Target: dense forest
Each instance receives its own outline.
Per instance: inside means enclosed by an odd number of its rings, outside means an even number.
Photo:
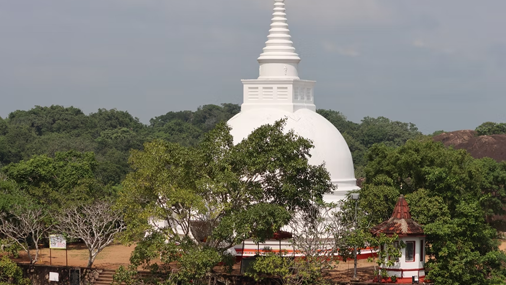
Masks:
[[[126,111],[100,109],[96,112],[86,115],[79,108],[58,106],[44,107],[39,106],[27,111],[14,111],[4,119],[0,118],[0,167],[26,160],[39,155],[54,157],[57,152],[66,152],[71,150],[79,152],[92,152],[96,161],[95,174],[103,184],[118,185],[129,171],[128,158],[130,149],[142,149],[144,143],[157,139],[178,143],[185,146],[194,146],[202,139],[203,135],[215,127],[217,123],[228,120],[240,111],[240,106],[233,104],[222,104],[221,106],[213,105],[205,105],[194,111],[169,112],[151,119],[149,125],[145,125]],[[395,121],[382,117],[377,118],[365,117],[361,123],[350,122],[342,113],[331,110],[318,110],[319,113],[335,125],[343,135],[351,149],[358,176],[362,176],[365,163],[365,153],[374,143],[384,143],[389,146],[401,146],[408,140],[422,135],[414,124]]]
[[[382,117],[366,117],[359,123],[349,121],[342,113],[331,110],[317,111],[339,129],[349,145],[355,165],[356,176],[364,178],[358,203],[348,197],[339,205],[323,203],[323,195],[335,189],[324,166],[308,165],[307,154],[313,145],[307,140],[284,130],[284,121],[260,127],[239,144],[233,144],[229,128],[224,123],[240,111],[240,106],[233,104],[203,105],[195,111],[170,112],[153,118],[147,126],[125,111],[101,109],[88,115],[73,107],[52,106],[12,112],[6,119],[0,118],[0,244],[14,255],[21,250],[27,252],[31,263],[37,263],[40,242],[52,233],[61,233],[84,242],[89,251],[89,269],[100,251],[116,239],[128,244],[136,243],[130,268],[117,270],[118,280],[131,281],[140,266],[153,271],[151,260],[161,258],[165,264],[177,262],[177,274],[170,268],[158,268],[167,278],[166,284],[209,284],[215,264],[232,264],[225,250],[248,239],[263,242],[284,226],[290,226],[300,218],[301,239],[293,238],[291,243],[302,251],[307,241],[320,241],[321,234],[334,236],[330,258],[321,258],[321,245],[309,244],[304,254],[307,259],[284,259],[277,255],[265,255],[254,263],[255,272],[250,272],[255,279],[270,276],[285,280],[287,284],[323,284],[336,252],[344,259],[348,258],[346,248],[373,246],[381,255],[400,256],[399,247],[384,248],[379,245],[393,244],[397,237],[372,236],[369,228],[390,217],[398,197],[403,194],[410,205],[412,218],[423,225],[426,236],[428,278],[439,284],[504,284],[506,279],[506,256],[498,247],[499,231],[506,230],[506,163],[487,158],[475,159],[466,150],[449,147],[420,132],[414,124],[395,121]],[[476,128],[476,136],[506,133],[505,124],[487,122]],[[183,235],[166,226],[153,231],[153,217],[184,229]],[[0,282],[14,277],[5,277],[1,269],[13,265],[5,258],[0,261]],[[18,284],[27,284],[17,270]],[[377,265],[394,260],[377,258]],[[325,221],[317,231],[319,221]],[[317,235],[305,240],[309,234]],[[322,217],[325,212],[334,214]]]

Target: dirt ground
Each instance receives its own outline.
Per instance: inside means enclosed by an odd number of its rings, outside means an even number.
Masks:
[[[40,251],[38,264],[47,265],[86,267],[88,260],[88,251],[84,244],[71,244],[67,251],[44,248]],[[93,265],[94,268],[109,269],[114,270],[118,269],[121,265],[128,266],[130,256],[136,245],[130,247],[119,244],[114,244],[104,249],[97,257]],[[346,262],[340,262],[332,273],[333,279],[339,280],[348,279],[353,276],[353,260]],[[373,263],[370,263],[365,260],[358,260],[357,275],[363,280],[372,279],[373,267]],[[20,252],[20,258],[14,260],[17,262],[24,263],[29,263],[28,255],[24,252]],[[234,266],[232,273],[240,274],[240,262]]]
[[[72,244],[68,246],[68,250],[60,250],[44,248],[40,251],[38,264],[49,265],[67,266],[83,267],[87,267],[88,257],[88,250],[84,244]],[[105,269],[111,269],[115,270],[121,266],[128,266],[130,256],[135,247],[134,245],[130,246],[130,247],[119,244],[115,244],[107,247],[100,253],[98,255],[93,265],[93,267]],[[25,252],[20,252],[20,258],[15,260],[16,262],[27,263],[29,262],[29,258]]]
[[[86,267],[88,259],[88,251],[84,244],[71,244],[67,251],[63,250],[50,250],[44,247],[40,252],[38,264],[65,266],[68,262],[68,266]],[[128,266],[130,256],[135,247],[134,245],[129,247],[119,244],[114,244],[104,249],[97,257],[93,265],[94,268],[110,269],[114,270],[122,266]],[[340,262],[337,267],[332,273],[333,280],[349,280],[353,275],[353,260],[346,262]],[[366,260],[358,260],[357,274],[361,280],[371,280],[373,275],[374,265]],[[20,252],[20,258],[15,260],[17,262],[28,263],[28,258],[25,252]],[[234,273],[240,273],[240,262],[234,266]],[[506,251],[506,241],[501,242],[500,249]]]

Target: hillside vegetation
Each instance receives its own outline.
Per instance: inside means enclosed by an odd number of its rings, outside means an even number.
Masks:
[[[39,155],[53,157],[59,152],[75,151],[80,152],[93,152],[96,160],[95,173],[104,184],[118,185],[129,171],[128,158],[130,149],[142,149],[144,143],[157,139],[180,144],[184,146],[195,146],[202,140],[203,135],[215,127],[217,123],[228,120],[240,111],[240,106],[233,104],[222,104],[221,106],[213,105],[205,105],[194,111],[169,112],[151,119],[149,125],[145,125],[126,111],[100,109],[86,116],[79,108],[57,106],[43,107],[39,106],[27,111],[18,110],[11,113],[4,119],[0,118],[0,167],[26,160]],[[414,124],[392,121],[384,117],[373,118],[365,117],[361,123],[350,122],[342,113],[331,110],[318,110],[318,113],[325,117],[341,131],[351,150],[358,176],[362,176],[365,163],[365,153],[374,143],[384,143],[389,146],[401,146],[408,140],[422,135]]]
[[[225,122],[240,111],[238,104],[203,105],[195,111],[170,112],[153,118],[147,126],[125,111],[100,109],[88,115],[73,107],[52,106],[12,112],[6,119],[0,118],[0,244],[7,248],[24,250],[33,265],[38,262],[40,241],[57,232],[84,242],[89,251],[88,267],[92,266],[97,254],[115,239],[137,244],[128,270],[117,273],[130,280],[140,266],[153,271],[151,260],[161,258],[165,264],[177,263],[177,273],[169,266],[163,270],[169,284],[210,284],[215,264],[231,265],[232,260],[224,250],[249,238],[261,243],[282,228],[302,217],[301,237],[311,234],[331,234],[336,241],[331,252],[338,252],[341,257],[349,256],[344,249],[376,244],[381,256],[386,253],[378,245],[391,244],[397,236],[388,241],[370,235],[370,227],[389,218],[400,194],[404,195],[410,206],[413,219],[422,224],[426,235],[428,278],[439,284],[503,284],[506,279],[506,255],[498,249],[498,230],[505,231],[506,197],[506,161],[473,157],[467,150],[448,147],[436,140],[447,132],[435,137],[422,135],[414,124],[392,121],[384,117],[366,117],[359,123],[351,122],[339,111],[317,110],[338,128],[348,143],[353,157],[357,177],[364,177],[358,203],[347,196],[338,210],[329,208],[330,216],[321,216],[322,209],[336,206],[323,204],[323,195],[335,189],[325,168],[308,164],[311,142],[283,129],[286,121],[260,127],[236,146]],[[309,284],[319,284],[331,259],[320,259],[321,245],[310,244],[313,251],[303,252],[309,262],[268,265],[277,259],[268,259],[256,264],[260,277],[266,274]],[[474,140],[488,141],[500,137],[501,124],[486,123],[478,128],[486,131],[467,131]],[[152,218],[180,227],[184,235],[175,232],[172,227],[162,227],[146,236],[153,229]],[[315,230],[319,220],[340,226],[332,228],[325,224],[325,231]],[[285,273],[279,277],[280,265]],[[320,241],[312,237],[309,241]]]

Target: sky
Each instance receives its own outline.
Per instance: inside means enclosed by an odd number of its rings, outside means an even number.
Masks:
[[[16,110],[28,110],[37,105],[45,106],[58,105],[78,107],[88,114],[102,108],[124,110],[148,124],[149,119],[171,111],[194,110],[205,104],[242,103],[242,79],[258,78],[258,58],[266,41],[272,14],[273,0],[85,0],[0,0],[0,116],[4,118]],[[423,133],[431,133],[437,130],[449,131],[475,128],[485,121],[506,122],[506,16],[506,0],[423,0],[286,0],[288,18],[293,41],[302,61],[298,69],[301,79],[316,80],[315,101],[318,108],[340,111],[350,120],[358,122],[366,116],[387,118],[416,124]]]

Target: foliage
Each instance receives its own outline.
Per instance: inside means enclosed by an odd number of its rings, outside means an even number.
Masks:
[[[263,256],[258,256],[253,264],[246,273],[246,275],[254,278],[256,282],[264,280],[267,277],[277,280],[281,284],[285,285],[320,284],[329,284],[328,280],[324,278],[324,272],[320,266],[325,257],[311,256],[303,258],[299,257],[285,256],[274,253],[268,253]]]
[[[130,264],[127,268],[120,266],[118,270],[117,269],[112,279],[114,280],[113,285],[149,285],[147,284],[159,285],[164,284],[171,285],[176,284],[171,274],[169,274],[165,278],[161,278],[160,274],[156,274],[155,272],[151,272],[151,274],[147,275],[140,275],[138,271],[136,266]]]
[[[168,123],[172,121],[178,121],[188,123],[198,128],[204,133],[209,131],[220,122],[226,122],[240,111],[240,106],[233,104],[226,103],[221,106],[213,105],[205,105],[201,107],[195,112],[188,111],[170,112],[164,115],[156,117],[150,120],[151,127],[158,128],[165,126]]]
[[[185,271],[194,276],[208,272],[212,269],[211,265],[224,258],[223,251],[249,238],[259,241],[267,239],[288,222],[295,211],[305,213],[314,207],[314,202],[321,202],[323,194],[333,189],[328,173],[323,166],[310,166],[307,160],[312,144],[291,132],[283,132],[284,120],[271,125],[262,126],[238,145],[234,145],[228,127],[224,124],[220,124],[205,136],[204,140],[196,147],[186,147],[161,141],[146,143],[143,151],[132,151],[130,161],[134,171],[127,176],[117,206],[125,211],[125,218],[128,225],[124,238],[128,241],[135,241],[141,238],[148,232],[155,236],[158,231],[168,243],[157,251],[156,247],[142,256],[143,263],[160,253],[163,259],[179,262],[178,278],[185,278]],[[149,248],[157,239],[146,238],[142,243],[148,243],[143,248]],[[177,245],[180,249],[180,255],[168,249]]]
[[[123,267],[125,266],[120,266],[116,271],[113,277],[113,285],[118,285],[122,284],[129,285],[133,285],[142,284],[141,281],[137,280],[138,272],[135,267],[131,266],[127,268]]]
[[[70,133],[77,136],[76,130],[84,128],[86,124],[86,117],[81,110],[73,107],[65,108],[61,106],[52,105],[54,106],[46,107],[37,106],[29,111],[20,111],[20,110],[10,113],[8,117],[9,125],[14,126],[26,126],[30,128],[39,136],[50,133]]]
[[[501,263],[505,258],[504,253],[498,250],[495,240],[498,232],[486,222],[485,217],[503,213],[504,166],[488,159],[475,160],[465,151],[445,147],[439,143],[427,139],[409,141],[399,148],[391,148],[384,145],[374,145],[368,155],[369,162],[365,170],[367,179],[361,193],[361,197],[383,197],[388,198],[376,204],[369,198],[371,202],[360,205],[368,215],[375,216],[381,203],[389,208],[395,203],[395,199],[387,197],[394,196],[395,191],[406,196],[411,208],[411,214],[414,220],[424,224],[424,230],[427,236],[426,241],[431,246],[428,252],[430,259],[427,265],[430,269],[428,278],[439,284],[496,284],[506,276]]]
[[[394,266],[397,261],[402,255],[401,249],[405,247],[404,243],[398,241],[398,235],[391,236],[387,236],[383,234],[378,235],[380,236],[372,236],[370,235],[366,237],[366,241],[373,250],[377,251],[377,255],[372,258],[378,267],[377,269],[375,265],[375,272],[378,273],[377,277],[378,282],[383,277],[387,277],[385,270],[379,270],[379,268],[382,268]]]
[[[502,231],[506,229],[505,223],[500,219],[495,219],[495,216],[502,216],[506,214],[504,206],[506,202],[506,193],[505,189],[506,181],[506,161],[501,162],[499,163],[490,158],[475,159],[475,163],[481,171],[480,183],[479,187],[481,190],[482,194],[480,202],[485,213],[487,222]]]
[[[367,215],[361,212],[360,227],[366,229],[382,222],[390,218],[400,193],[399,189],[393,186],[393,183],[391,179],[383,175],[379,175],[370,183],[365,184],[360,192],[359,207],[361,209],[367,209]]]
[[[6,123],[4,119],[0,117],[0,136],[2,136],[6,134],[8,129],[7,123]]]
[[[380,177],[387,177],[392,186],[400,190],[401,194],[405,195],[414,192],[419,189],[427,189],[432,195],[441,197],[448,206],[450,210],[454,209],[461,199],[474,199],[480,195],[479,182],[480,170],[474,162],[473,158],[464,150],[447,149],[443,144],[435,142],[429,139],[408,141],[405,145],[395,149],[382,145],[376,145],[371,148],[368,157],[369,161],[366,171],[366,184],[376,185],[385,179]]]
[[[392,121],[384,117],[373,118],[369,117],[365,117],[362,121],[359,132],[362,139],[361,141],[364,146],[368,148],[377,143],[384,143],[390,146],[402,146],[408,139],[413,139],[420,136],[421,134],[413,123],[405,123],[397,121]]]
[[[314,208],[308,213],[303,215],[295,214],[286,228],[292,235],[290,242],[291,247],[302,257],[296,257],[286,252],[278,252],[280,253],[268,252],[266,255],[258,256],[247,274],[248,276],[253,277],[257,282],[268,278],[277,280],[282,284],[325,284],[329,281],[326,278],[339,262],[337,255],[339,243],[349,230],[350,225],[344,223],[334,215],[338,208],[336,204],[323,204]]]
[[[8,131],[4,136],[0,136],[0,158],[1,160],[0,165],[6,165],[12,162],[17,162],[25,158],[29,157],[28,153],[30,153],[30,145],[36,138],[36,136],[32,130],[26,126],[15,126],[9,125]]]
[[[440,220],[450,217],[450,213],[448,207],[440,196],[432,196],[428,190],[424,189],[420,189],[408,195],[405,198],[410,208],[410,212],[413,217],[415,217],[417,222],[423,225],[428,225]]]
[[[444,130],[436,130],[438,131],[434,131],[430,136],[435,137],[433,136],[437,136],[441,134],[446,133]]]
[[[97,196],[102,196],[98,192],[100,188],[94,178],[94,173],[97,163],[93,153],[81,153],[74,151],[60,153],[56,153],[54,159],[45,155],[35,156],[32,159],[7,166],[3,170],[9,178],[18,183],[19,187],[25,191],[43,205],[56,208],[72,205],[80,201],[85,201]]]
[[[37,106],[27,111],[14,111],[5,119],[0,119],[0,166],[28,160],[35,155],[46,155],[53,158],[56,152],[65,152],[73,150],[80,152],[94,152],[98,163],[95,173],[103,184],[118,185],[130,170],[127,163],[130,149],[142,149],[143,143],[158,139],[187,146],[196,146],[203,139],[205,134],[221,122],[225,122],[241,111],[239,105],[226,103],[219,105],[203,105],[195,111],[185,111],[171,112],[152,118],[148,127],[125,111],[100,109],[86,116],[79,108],[57,106],[43,107]],[[400,146],[408,139],[421,135],[413,124],[388,120],[384,117],[374,118],[367,117],[360,123],[350,122],[342,113],[331,110],[318,110],[317,112],[326,118],[338,128],[349,145],[358,177],[363,177],[367,150],[374,143],[384,142],[391,146]]]
[[[103,184],[118,185],[129,171],[128,160],[130,149],[142,149],[143,143],[155,139],[159,139],[180,143],[186,146],[196,145],[202,138],[204,133],[213,128],[217,123],[227,120],[239,112],[240,106],[233,104],[222,104],[222,106],[210,105],[204,105],[196,111],[170,112],[165,115],[152,119],[153,125],[148,127],[125,111],[100,109],[96,112],[86,115],[79,109],[72,107],[53,106],[47,107],[37,106],[27,111],[13,111],[5,120],[0,118],[0,167],[13,163],[31,159],[35,155],[46,155],[52,159],[57,152],[67,152],[73,150],[79,152],[94,152],[97,160],[98,166],[95,170],[97,176]]]
[[[433,223],[425,226],[425,232],[430,238],[429,253],[431,257],[428,263],[429,271],[428,278],[438,284],[448,285],[465,284],[504,284],[506,273],[503,265],[506,261],[506,256],[498,249],[497,234],[496,230],[488,226],[485,222],[483,212],[478,202],[470,203],[462,201],[456,208],[452,218],[440,219]]]
[[[506,134],[506,123],[485,122],[476,128],[475,130],[478,136],[488,135],[501,134]]]
[[[6,253],[10,256],[14,258],[19,258],[19,251],[23,250],[23,248],[17,243],[11,240],[7,239],[0,239],[0,253]]]
[[[11,209],[16,205],[23,204],[26,199],[26,195],[19,189],[17,183],[8,178],[4,173],[0,172],[0,213],[7,211]]]
[[[7,256],[3,256],[0,260],[0,285],[27,285],[32,284],[28,278],[23,278],[23,273],[21,268],[17,264],[10,260]]]
[[[379,274],[386,274],[386,272],[381,272],[376,266],[381,267],[392,266],[401,254],[401,249],[404,245],[398,242],[398,236],[392,236],[390,237],[383,234],[374,237],[369,231],[371,227],[389,218],[395,205],[390,205],[392,201],[396,201],[398,194],[391,186],[387,186],[379,184],[379,186],[365,185],[371,187],[357,191],[360,195],[358,200],[352,200],[352,193],[348,193],[346,199],[341,201],[339,211],[335,212],[337,220],[343,230],[337,233],[336,241],[339,247],[339,256],[345,261],[355,258],[355,253],[360,254],[361,249],[368,247],[377,252],[377,256],[370,258],[370,262],[375,262],[375,271]],[[377,182],[388,183],[390,182],[384,177],[379,177]],[[355,266],[358,266],[355,260]]]
[[[392,121],[387,118],[383,117],[374,118],[370,117],[365,117],[359,124],[349,121],[342,113],[330,110],[320,110],[317,110],[317,112],[331,122],[342,134],[348,144],[352,155],[357,177],[364,177],[364,168],[367,162],[366,154],[368,149],[375,144],[383,143],[391,147],[397,147],[401,146],[410,139],[414,139],[423,135],[413,123],[405,123],[397,121]]]

